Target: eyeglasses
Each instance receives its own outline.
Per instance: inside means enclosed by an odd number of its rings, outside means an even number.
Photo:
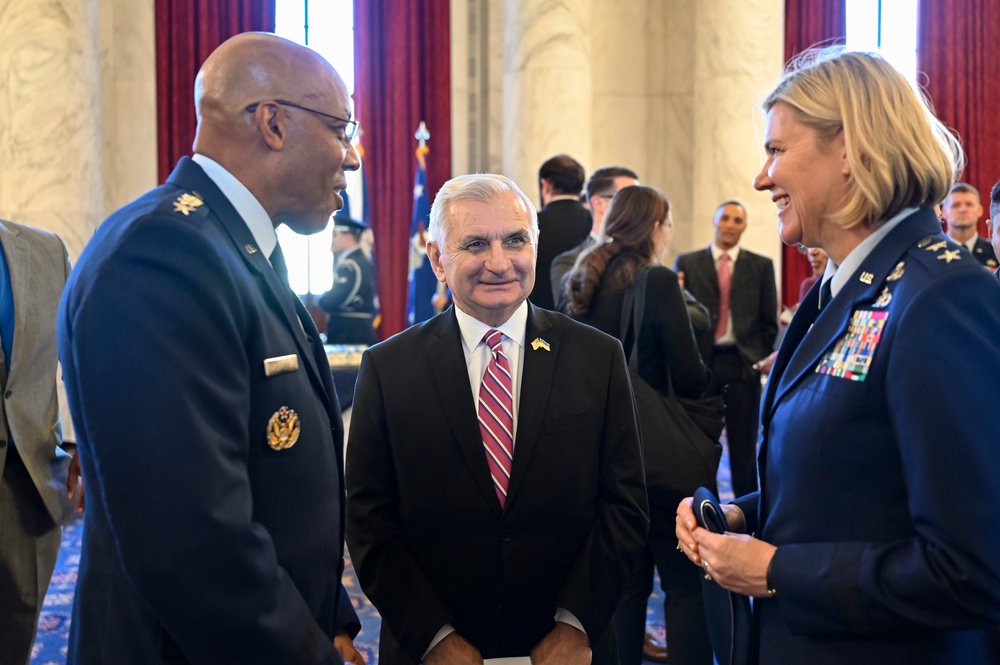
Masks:
[[[345,123],[344,127],[335,131],[340,139],[349,144],[354,140],[359,128],[358,121],[346,119],[302,106],[285,100],[275,99],[274,102],[280,105],[306,111],[314,114],[340,122]],[[261,102],[257,102],[247,106],[245,110],[250,113],[254,113]]]

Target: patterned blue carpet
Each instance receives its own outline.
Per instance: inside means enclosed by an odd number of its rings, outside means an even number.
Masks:
[[[32,653],[32,665],[65,665],[74,591],[78,572],[83,528],[81,522],[64,528],[61,551],[40,617],[38,634]],[[351,597],[354,607],[362,621],[362,630],[355,641],[356,648],[363,654],[368,665],[377,665],[378,640],[380,621],[378,612],[362,593],[348,555],[344,583]],[[657,579],[649,602],[647,624],[648,628],[659,641],[665,639],[663,616],[663,600]],[[732,498],[729,475],[728,454],[724,453],[718,479],[720,496],[723,500]]]

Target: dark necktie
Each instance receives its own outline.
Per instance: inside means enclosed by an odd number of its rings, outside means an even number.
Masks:
[[[280,244],[276,244],[274,249],[271,254],[270,261],[272,267],[279,278],[285,286],[289,286],[288,271],[287,265],[281,249]]]
[[[730,308],[731,280],[730,258],[728,253],[723,253],[720,257],[717,269],[717,274],[720,294],[719,305],[719,316],[714,339],[718,340],[727,333]]]
[[[818,305],[819,310],[824,309],[832,299],[832,278],[824,280],[821,286],[820,297]]]

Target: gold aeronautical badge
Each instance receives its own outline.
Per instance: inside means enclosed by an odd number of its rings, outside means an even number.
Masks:
[[[286,406],[282,406],[278,411],[273,414],[268,423],[267,434],[268,444],[273,450],[280,451],[290,448],[297,442],[300,432],[300,426],[298,417],[295,411]]]

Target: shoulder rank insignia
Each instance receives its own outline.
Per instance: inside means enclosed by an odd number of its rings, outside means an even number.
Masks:
[[[933,236],[926,236],[920,240],[917,244],[917,248],[923,249],[930,245],[933,240]]]
[[[947,250],[936,256],[938,260],[945,260],[949,264],[954,260],[961,260],[960,249],[956,249],[954,250]],[[937,243],[944,245],[943,241],[942,243]]]
[[[282,406],[279,410],[274,413],[268,422],[267,433],[268,444],[273,450],[280,451],[290,448],[297,442],[300,432],[300,426],[298,417],[295,411],[286,406]]]
[[[900,261],[894,268],[891,272],[886,279],[886,281],[896,281],[900,279],[904,274],[905,270],[905,261]]]
[[[873,307],[878,308],[885,308],[890,302],[892,298],[892,295],[888,287],[885,287],[879,296],[873,304]]]
[[[205,203],[200,198],[190,193],[184,193],[174,201],[174,212],[179,212],[186,216],[191,215],[189,214]]]
[[[947,241],[942,240],[932,244],[927,245],[927,246],[923,248],[927,251],[931,251],[934,252],[939,251],[947,247],[948,245]]]

